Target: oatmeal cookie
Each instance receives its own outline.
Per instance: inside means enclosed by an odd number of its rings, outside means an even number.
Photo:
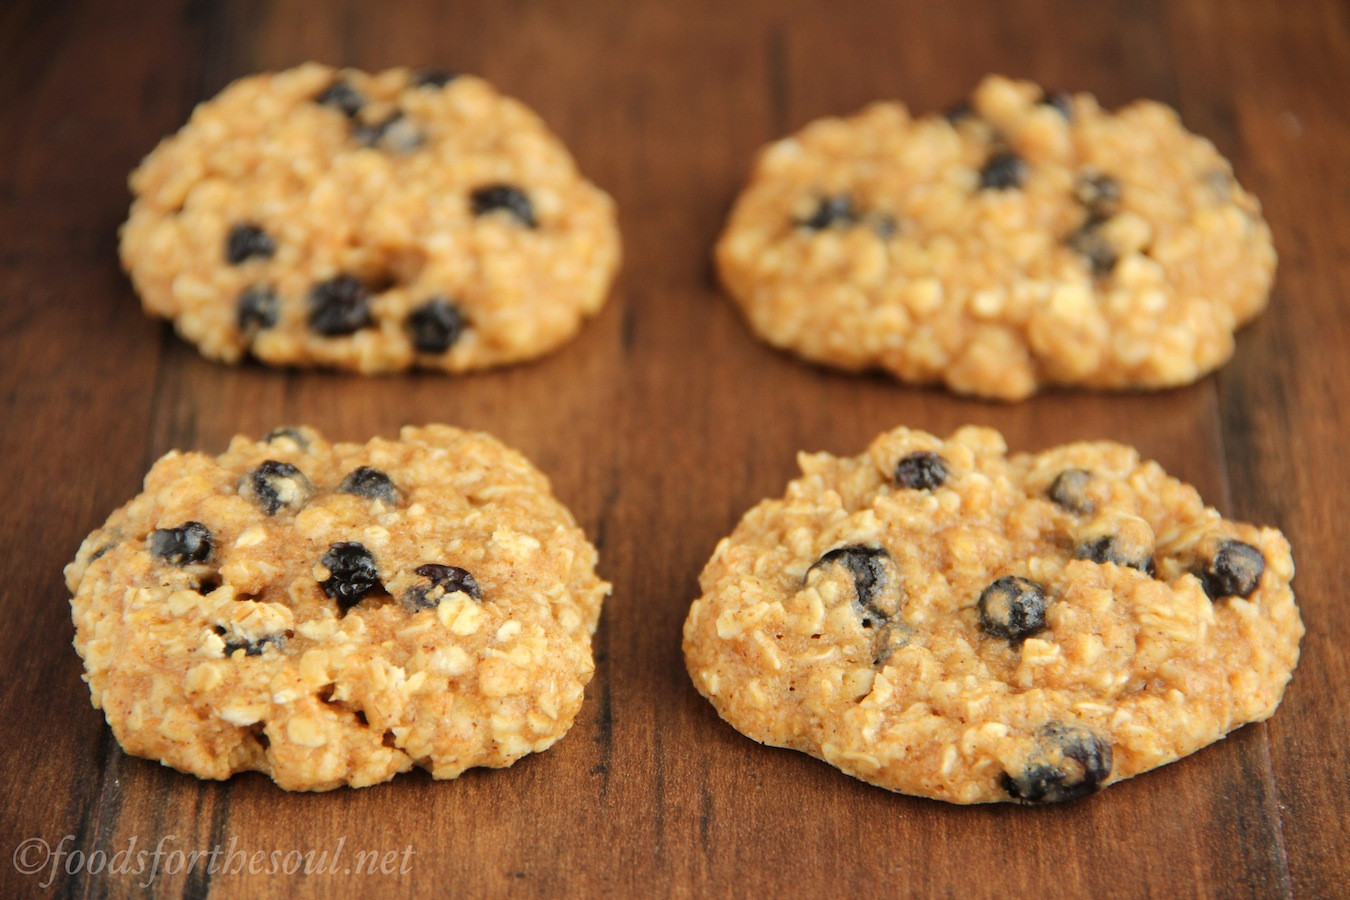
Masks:
[[[1005,801],[1040,803],[1072,799],[1192,753],[1243,724],[1272,715],[1297,661],[1303,628],[1289,584],[1294,572],[1289,545],[1279,531],[1224,519],[1189,487],[1119,443],[1075,443],[1038,453],[1009,456],[999,433],[967,426],[947,440],[903,428],[881,435],[861,457],[801,454],[802,477],[789,484],[784,498],[759,503],[716,548],[684,626],[684,652],[693,683],[731,725],[759,742],[805,751],[862,780],[893,790],[959,803]]]
[[[1209,142],[1184,130],[1173,110],[1156,102],[1136,102],[1114,113],[1103,111],[1091,95],[1046,94],[1033,84],[989,76],[967,103],[942,115],[914,118],[898,103],[876,103],[850,119],[823,119],[763,149],[715,251],[721,278],[756,332],[769,343],[816,362],[851,370],[880,369],[911,383],[942,383],[958,393],[1015,401],[1053,384],[1109,389],[1158,388],[1189,383],[1226,362],[1234,350],[1234,331],[1266,306],[1276,257],[1258,202],[1235,182],[1230,165]]]
[[[596,551],[529,461],[487,435],[430,425],[402,430],[399,440],[328,444],[313,428],[282,429],[257,442],[238,436],[220,457],[171,451],[151,468],[142,492],[87,538],[66,573],[80,653],[92,695],[124,750],[205,778],[222,779],[246,769],[266,773],[287,790],[319,790],[379,783],[418,764],[437,778],[453,778],[472,766],[505,766],[560,739],[571,726],[594,668],[590,642],[608,585],[595,575]]]
[[[520,361],[544,354],[570,339],[603,302],[619,260],[619,241],[612,200],[578,173],[568,152],[533,112],[478,78],[396,68],[375,75],[308,64],[278,73],[243,78],[197,108],[184,128],[160,144],[130,177],[135,199],[121,235],[121,258],[148,312],[173,320],[176,330],[209,358],[234,363],[248,354],[270,365],[337,367],[370,374],[418,367],[458,372]]]

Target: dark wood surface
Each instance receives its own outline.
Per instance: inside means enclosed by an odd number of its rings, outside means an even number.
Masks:
[[[396,851],[395,874],[277,876],[160,870],[149,889],[167,896],[366,896],[372,892],[483,895],[779,894],[1343,896],[1350,881],[1347,618],[1339,608],[1350,573],[1344,541],[1350,486],[1344,461],[1350,388],[1350,104],[1350,9],[1334,0],[888,3],[613,0],[589,2],[90,2],[15,0],[0,6],[0,511],[0,896],[137,894],[149,874],[90,874],[94,850],[336,851]],[[901,423],[944,434],[967,421],[998,427],[1018,450],[1098,436],[1133,443],[1228,514],[1282,528],[1294,544],[1306,636],[1301,663],[1278,714],[1178,763],[1060,808],[954,807],[873,789],[801,754],[758,746],[723,724],[687,681],[679,633],[702,563],[744,510],[792,477],[798,448],[858,453],[877,432]],[[573,732],[547,753],[441,784],[418,772],[377,788],[291,796],[256,774],[212,784],[121,753],[82,684],[61,570],[85,534],[136,492],[149,463],[172,447],[220,452],[231,436],[301,421],[351,441],[432,420],[488,430],[532,457],[601,548],[601,571],[616,584],[596,638],[598,669]],[[1195,386],[1147,396],[1060,392],[1008,407],[808,368],[755,342],[713,281],[708,253],[756,147],[813,119],[893,96],[922,112],[948,105],[991,70],[1095,94],[1110,107],[1144,95],[1168,102],[1233,160],[1240,180],[1263,200],[1281,258],[1271,309],[1240,335],[1234,361]],[[425,63],[480,73],[537,109],[620,206],[626,262],[609,304],[572,344],[538,363],[471,377],[364,377],[213,365],[142,313],[114,255],[129,169],[201,101],[240,75],[310,59],[368,68]],[[10,855],[34,838],[68,853],[36,875],[19,875]]]

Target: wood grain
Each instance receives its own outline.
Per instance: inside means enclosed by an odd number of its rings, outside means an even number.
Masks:
[[[1330,896],[1350,882],[1348,719],[1350,627],[1336,607],[1350,571],[1340,538],[1350,493],[1340,450],[1350,433],[1349,281],[1350,159],[1350,12],[1335,0],[1075,3],[1065,0],[856,3],[589,0],[580,3],[272,0],[120,3],[16,1],[0,12],[0,388],[8,426],[0,431],[0,540],[10,564],[0,587],[0,856],[36,837],[84,854],[128,849],[286,851],[412,852],[402,874],[276,876],[160,870],[150,888],[155,895],[292,897],[449,892],[467,895],[1133,895]],[[1279,714],[1185,760],[1060,809],[959,808],[871,789],[804,755],[755,745],[724,724],[690,686],[679,651],[680,627],[706,557],[751,503],[782,491],[799,449],[857,453],[879,431],[902,423],[944,434],[967,421],[998,427],[1019,450],[1096,436],[1134,443],[1228,514],[1281,527],[1295,546],[1298,594],[1308,628],[1303,659]],[[337,439],[361,439],[427,420],[489,430],[533,458],[602,549],[602,572],[616,584],[596,640],[598,671],[574,731],[548,753],[441,784],[417,773],[373,789],[290,796],[255,774],[207,784],[120,752],[81,684],[61,570],[87,532],[134,493],[150,461],[173,447],[220,451],[232,434],[309,421]],[[948,105],[990,70],[1095,93],[1109,106],[1147,95],[1169,102],[1234,161],[1239,178],[1263,199],[1282,259],[1272,309],[1241,335],[1236,359],[1219,374],[1191,387],[1149,396],[1057,392],[1017,406],[997,406],[805,366],[754,341],[713,281],[708,251],[758,146],[815,118],[896,96],[920,112]],[[379,378],[213,365],[142,314],[115,258],[116,229],[126,211],[125,173],[200,101],[237,76],[312,59],[364,67],[428,63],[482,74],[538,110],[571,147],[583,170],[618,200],[626,263],[607,308],[571,345],[535,364],[455,380],[429,374]],[[71,896],[136,895],[147,875],[91,874],[86,866],[25,876],[0,857],[0,897],[48,890]]]

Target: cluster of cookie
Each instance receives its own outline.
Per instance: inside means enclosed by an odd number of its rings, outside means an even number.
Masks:
[[[1089,95],[1047,94],[1032,84],[990,76],[966,102],[944,114],[914,118],[898,103],[877,103],[851,119],[823,119],[763,150],[715,251],[722,280],[763,339],[830,366],[887,371],[904,380],[997,399],[1021,399],[1048,385],[1152,389],[1191,382],[1232,356],[1234,331],[1266,305],[1276,258],[1258,201],[1240,187],[1211,143],[1185,130],[1169,107],[1145,101],[1108,113]],[[397,69],[374,75],[313,65],[235,82],[151,153],[130,179],[136,199],[122,235],[121,255],[148,311],[167,317],[209,357],[234,362],[248,354],[270,364],[338,366],[368,372],[424,367],[462,371],[532,358],[563,343],[601,306],[618,263],[619,243],[611,199],[581,177],[566,150],[534,114],[477,78]]]
[[[802,456],[803,477],[749,512],[709,562],[684,627],[684,650],[693,682],[730,724],[760,742],[803,750],[875,785],[955,802],[1065,801],[1178,758],[1274,711],[1296,663],[1303,629],[1289,587],[1294,564],[1280,532],[1224,520],[1190,489],[1118,444],[1077,444],[1010,458],[998,433],[964,428],[946,441],[902,428],[881,436],[862,457]],[[767,341],[813,361],[854,370],[872,369],[982,397],[1017,401],[1050,384],[1135,389],[1187,384],[1228,360],[1235,330],[1266,305],[1276,259],[1258,202],[1235,183],[1228,162],[1159,103],[1139,102],[1109,114],[1089,95],[1048,94],[1032,84],[990,76],[966,102],[941,115],[912,118],[900,104],[879,103],[848,119],[825,119],[763,149],[716,248],[720,275],[754,329]]]
[[[967,427],[945,440],[899,427],[858,457],[802,456],[803,476],[747,514],[710,559],[683,629],[692,681],[730,724],[758,741],[803,750],[884,788],[957,802],[1068,800],[1175,759],[1273,712],[1296,663],[1303,628],[1289,587],[1293,559],[1280,532],[1224,520],[1193,491],[1117,443],[1082,443],[1011,457],[997,432]],[[66,574],[90,694],[125,749],[211,779],[257,769],[291,790],[374,784],[418,764],[440,779],[547,748],[570,728],[594,668],[590,642],[608,585],[595,574],[596,551],[529,462],[489,437],[433,425],[362,445],[330,444],[310,428],[279,429],[257,442],[238,437],[221,457],[172,452],[154,465],[142,492],[87,538]],[[898,104],[878,104],[849,120],[824,120],[765,149],[716,249],[722,279],[763,338],[813,360],[1000,399],[1022,399],[1046,384],[1152,388],[1189,382],[1229,358],[1234,329],[1263,308],[1275,265],[1268,228],[1223,159],[1160,104],[1139,103],[1109,115],[1092,100],[992,77],[948,114],[914,119]],[[121,256],[146,306],[215,359],[386,371],[421,366],[457,372],[531,358],[567,341],[602,303],[620,256],[612,201],[578,174],[565,149],[532,113],[476,78],[397,69],[374,75],[312,65],[235,82],[151,154],[131,178],[136,198],[122,237]]]

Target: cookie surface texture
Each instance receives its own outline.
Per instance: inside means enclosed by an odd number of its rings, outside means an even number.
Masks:
[[[898,103],[876,103],[849,119],[822,119],[762,150],[715,250],[720,277],[755,331],[769,343],[818,363],[850,370],[883,370],[906,382],[943,384],[959,393],[1006,400],[1023,399],[1049,384],[1108,389],[1159,388],[1191,382],[1227,361],[1234,349],[1234,331],[1266,306],[1276,255],[1257,201],[1235,182],[1230,165],[1208,141],[1186,131],[1171,108],[1145,100],[1108,113],[1088,94],[1048,96],[1036,85],[989,76],[963,105],[943,115],[913,117]]]
[[[484,434],[430,426],[404,428],[398,440],[329,444],[312,428],[283,429],[258,442],[237,436],[222,456],[172,452],[154,464],[143,491],[88,537],[66,571],[79,650],[93,699],[125,750],[202,777],[222,780],[239,771],[260,770],[288,790],[373,785],[419,765],[438,778],[454,778],[470,766],[504,766],[551,745],[569,730],[593,671],[591,639],[608,585],[595,575],[596,551],[527,459]]]
[[[1280,532],[1224,519],[1187,486],[1121,444],[1075,443],[1032,454],[1008,455],[1000,434],[968,426],[946,440],[903,428],[881,435],[861,457],[801,454],[802,476],[789,484],[785,497],[757,504],[719,545],[701,576],[702,596],[692,604],[684,629],[684,652],[693,683],[729,724],[758,742],[805,751],[866,782],[906,793],[959,803],[1067,801],[1192,753],[1243,724],[1272,715],[1297,661],[1303,627],[1289,586],[1294,570],[1289,546]]]
[[[148,312],[172,320],[178,332],[209,358],[234,363],[249,354],[271,365],[331,367],[370,373],[422,368],[461,372],[535,358],[569,340],[602,305],[619,261],[619,240],[612,199],[581,176],[566,149],[533,112],[476,77],[393,69],[373,75],[308,63],[292,70],[240,79],[197,108],[182,130],[162,142],[129,178],[135,200],[121,234],[120,256]]]

